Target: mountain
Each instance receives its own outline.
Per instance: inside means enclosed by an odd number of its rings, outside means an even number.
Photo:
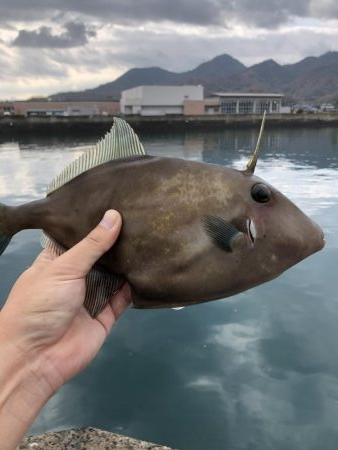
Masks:
[[[101,85],[96,88],[78,92],[69,92],[54,94],[48,97],[53,101],[77,101],[104,100],[119,99],[122,90],[127,89],[141,85],[170,85],[197,84],[210,85],[213,78],[217,78],[221,75],[229,76],[241,72],[247,68],[244,65],[235,59],[228,55],[220,55],[209,61],[201,64],[194,69],[186,72],[178,73],[167,71],[158,67],[144,68],[135,68],[128,71],[114,81]]]
[[[181,76],[186,79],[189,78],[194,78],[219,77],[220,73],[223,76],[228,76],[242,72],[246,69],[246,66],[241,63],[229,55],[225,54],[218,56],[207,62],[201,64],[194,69],[190,71],[182,73]]]
[[[99,100],[104,100],[119,99],[121,91],[140,85],[152,85],[175,84],[179,84],[174,81],[177,74],[155,67],[147,68],[142,69],[136,68],[130,70],[114,81],[101,85],[96,88],[87,90],[80,92],[72,92],[57,94],[50,97],[53,100],[59,100],[66,101]]]
[[[69,92],[50,95],[50,100],[63,100],[67,101],[84,100],[104,100],[119,99],[122,90],[128,89],[140,85],[167,85],[200,84],[204,86],[206,96],[217,91],[229,92],[233,91],[242,92],[279,92],[295,100],[324,101],[338,101],[338,52],[329,52],[318,57],[308,57],[294,64],[280,65],[272,59],[247,67],[229,55],[223,54],[201,64],[192,70],[179,73],[171,72],[158,67],[144,68],[135,68],[128,71],[114,81],[99,86],[95,88],[79,92]]]
[[[295,64],[288,69],[292,74],[293,77],[290,86],[290,95],[291,95],[297,98],[306,98],[310,100],[332,101],[335,102],[338,100],[338,52],[329,52],[316,58],[312,57],[306,58],[300,62]]]
[[[232,89],[240,91],[259,92],[277,91],[282,93],[286,96],[298,100],[321,101],[338,101],[338,52],[329,52],[318,57],[308,57],[294,64],[288,65],[280,65],[273,60],[269,60],[253,66],[237,76],[227,80],[228,84]]]

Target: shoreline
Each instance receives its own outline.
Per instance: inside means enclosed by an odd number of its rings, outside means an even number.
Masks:
[[[0,137],[14,137],[28,135],[56,135],[60,133],[68,135],[78,135],[103,134],[109,131],[113,123],[113,116],[71,117],[38,117],[6,116],[0,118]],[[212,115],[208,116],[124,116],[123,118],[137,131],[155,132],[162,131],[183,131],[198,130],[202,131],[221,130],[240,128],[257,128],[262,120],[260,115]],[[338,125],[338,113],[303,113],[299,114],[271,114],[266,117],[266,128],[295,127],[321,127]]]

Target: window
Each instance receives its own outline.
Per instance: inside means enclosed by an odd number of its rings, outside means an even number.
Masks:
[[[273,113],[279,112],[279,105],[278,101],[274,101],[276,100],[272,101],[271,106],[271,112],[275,112]]]
[[[221,113],[224,114],[236,114],[236,101],[226,100],[222,100],[221,103]]]
[[[263,112],[266,111],[268,113],[270,110],[270,102],[268,101],[258,101],[256,104],[256,113],[261,114],[265,113]]]
[[[253,101],[251,100],[243,100],[239,102],[239,113],[242,114],[249,114],[253,113]]]

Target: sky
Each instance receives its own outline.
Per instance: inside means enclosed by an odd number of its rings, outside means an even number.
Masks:
[[[329,51],[338,51],[338,0],[75,0],[0,0],[0,100],[26,99],[33,96],[44,96],[59,92],[91,88],[114,80],[130,68],[158,66],[171,71],[180,72],[192,69],[216,56],[227,53],[248,66],[271,58],[281,64],[294,63],[308,56],[318,56]]]

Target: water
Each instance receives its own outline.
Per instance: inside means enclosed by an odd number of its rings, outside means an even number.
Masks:
[[[267,130],[256,173],[281,190],[323,227],[328,243],[323,251],[307,259],[272,282],[228,299],[190,307],[180,311],[165,310],[149,311],[129,310],[119,321],[96,360],[84,372],[69,383],[51,400],[38,417],[31,431],[41,433],[50,430],[89,425],[164,444],[183,450],[269,450],[336,449],[338,438],[338,329],[337,275],[338,258],[338,128]],[[42,141],[32,138],[27,142],[0,143],[0,200],[13,205],[42,197],[50,180],[68,163],[94,142],[57,140]],[[222,132],[141,136],[149,153],[175,156],[218,163],[243,168],[255,143],[257,133],[248,129]],[[0,299],[4,299],[17,276],[29,265],[39,251],[39,231],[25,231],[16,236],[0,261]]]

